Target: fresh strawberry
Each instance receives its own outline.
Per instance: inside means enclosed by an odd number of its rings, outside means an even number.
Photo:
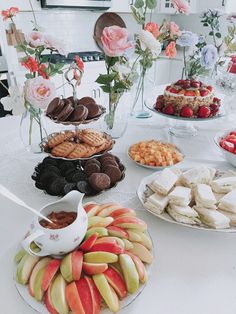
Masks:
[[[205,118],[209,117],[211,113],[210,109],[206,106],[204,106],[204,105],[200,107],[198,113],[198,117],[201,118]]]
[[[163,103],[158,100],[157,101],[155,105],[155,110],[156,108],[159,112],[162,108],[163,106]]]
[[[230,131],[230,135],[236,135],[236,131],[232,131],[231,133]]]
[[[185,92],[185,96],[194,96],[195,98],[196,94],[195,91],[191,90],[186,90]]]
[[[213,91],[213,87],[211,86],[207,86],[207,88],[211,93]]]
[[[166,91],[168,91],[173,87],[171,86],[167,86],[166,89]]]
[[[178,94],[179,90],[173,87],[169,89],[169,92],[176,94]]]
[[[226,138],[227,142],[232,143],[234,145],[236,145],[236,139],[234,138]]]
[[[200,91],[200,95],[203,97],[207,96],[209,94],[209,90],[205,89],[201,89]]]
[[[183,88],[185,89],[190,88],[191,84],[190,86],[190,80],[185,80],[183,84]]]
[[[216,104],[214,103],[210,105],[211,115],[214,116],[219,112],[219,106]]]
[[[179,80],[174,84],[177,85],[182,86],[184,84],[185,80]]]
[[[192,80],[190,83],[191,85],[191,87],[196,88],[200,88],[200,82]]]
[[[169,104],[163,109],[163,113],[170,115],[173,115],[174,113],[174,109],[172,105],[170,104]]]
[[[220,145],[221,145],[221,147],[228,151],[233,153],[235,149],[234,144],[231,143],[224,140]]]
[[[186,106],[182,108],[180,114],[180,116],[188,118],[191,118],[193,115],[193,111],[190,107]]]
[[[220,99],[216,97],[214,97],[213,100],[213,102],[220,105],[221,103],[221,99]]]

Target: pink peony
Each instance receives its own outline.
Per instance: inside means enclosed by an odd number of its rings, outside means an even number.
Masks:
[[[105,27],[104,29],[101,38],[101,40],[105,54],[110,57],[115,57],[122,56],[127,49],[132,47],[132,42],[129,41],[128,36],[128,32],[126,28],[122,28],[114,25],[115,26]]]
[[[44,41],[45,47],[51,50],[57,51],[58,53],[62,55],[66,55],[68,54],[66,50],[66,46],[64,42],[63,41],[56,38],[50,35],[45,35],[44,37]]]
[[[144,30],[148,31],[153,34],[153,35],[156,39],[160,34],[159,26],[155,23],[154,22],[150,22],[146,24],[144,28]]]
[[[182,0],[171,0],[173,4],[175,9],[180,13],[188,15],[190,10],[190,7],[188,3],[186,2],[188,1]]]
[[[35,48],[40,47],[38,46],[43,46],[44,44],[44,36],[41,32],[37,31],[34,31],[30,32],[30,33],[26,35],[26,42],[31,46]]]
[[[54,84],[50,81],[41,77],[37,77],[32,79],[28,79],[25,84],[24,91],[25,99],[28,103],[37,108],[44,109],[45,109],[52,100],[56,95],[56,90]]]
[[[179,36],[181,35],[181,31],[180,31],[179,27],[175,22],[171,21],[169,24],[169,29],[171,34],[174,35]]]
[[[177,44],[173,41],[171,41],[168,45],[165,50],[165,55],[170,58],[175,58],[177,54],[176,45]]]

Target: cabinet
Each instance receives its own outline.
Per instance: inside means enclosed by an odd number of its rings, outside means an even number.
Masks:
[[[159,4],[156,11],[158,12],[156,13],[169,14],[175,14],[176,12],[176,10],[175,10],[171,0],[161,0],[157,2]],[[200,2],[196,0],[185,0],[189,3],[190,7],[190,13],[196,13],[197,11],[197,2]],[[207,4],[208,6],[208,1],[204,0]]]
[[[225,13],[231,13],[236,12],[236,1],[234,0],[212,0],[204,1],[206,0],[201,0],[197,2],[197,12],[201,13],[201,12],[209,9],[210,8],[219,9]]]
[[[29,1],[23,0],[9,0],[5,1],[1,1],[1,9],[3,10],[7,9],[11,7],[17,7],[21,10],[19,11],[31,11],[31,7],[30,6]],[[40,1],[36,0],[31,0],[34,10],[41,10],[41,8]]]

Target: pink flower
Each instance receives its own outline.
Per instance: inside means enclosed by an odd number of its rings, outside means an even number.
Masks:
[[[58,53],[62,55],[66,55],[68,54],[66,50],[66,46],[64,42],[63,41],[56,38],[50,35],[44,35],[44,41],[45,47],[51,50],[57,51]]]
[[[36,108],[45,109],[52,100],[56,95],[56,90],[54,84],[49,80],[45,79],[41,77],[37,77],[32,79],[28,79],[25,84],[24,91],[25,100],[30,104]]]
[[[177,54],[176,45],[177,44],[173,41],[171,41],[168,45],[165,50],[165,55],[170,58],[175,58]]]
[[[180,31],[179,27],[175,22],[171,21],[169,24],[169,29],[171,34],[174,35],[179,36],[181,35],[181,31]]]
[[[44,36],[41,32],[37,31],[34,31],[30,32],[30,33],[26,35],[26,42],[32,47],[36,48],[40,46],[44,46]]]
[[[155,23],[154,22],[150,22],[146,24],[144,28],[144,30],[148,31],[153,34],[153,35],[156,39],[160,34],[159,26]]]
[[[175,9],[180,13],[188,15],[190,10],[190,7],[188,3],[184,0],[171,0],[173,4]]]
[[[115,26],[105,27],[104,29],[101,38],[101,40],[105,54],[110,57],[115,57],[122,56],[127,49],[132,47],[132,43],[129,41],[128,36],[128,32],[126,28],[122,28],[114,25]]]
[[[10,18],[11,20],[15,15],[16,17],[17,12],[18,14],[20,10],[18,9],[20,8],[14,7],[10,7],[10,8],[6,10],[2,10],[1,12],[2,18],[3,16],[3,21],[5,21]]]

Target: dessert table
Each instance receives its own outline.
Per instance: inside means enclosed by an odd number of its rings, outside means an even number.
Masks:
[[[127,154],[127,150],[130,145],[140,140],[156,138],[176,144],[187,155],[181,166],[185,168],[203,163],[217,168],[230,168],[213,141],[214,134],[220,130],[236,127],[236,119],[229,125],[224,118],[208,122],[202,122],[195,124],[199,129],[198,136],[191,138],[176,138],[169,135],[168,130],[170,120],[156,115],[150,119],[144,120],[130,119],[128,129],[122,138],[117,140],[113,152],[121,158],[126,167],[126,177],[117,187],[96,197],[96,201],[106,202],[117,201],[138,210],[138,215],[146,221],[154,243],[155,257],[150,278],[142,294],[128,308],[121,310],[121,314],[200,314],[236,314],[236,256],[235,252],[236,234],[230,234],[195,230],[180,226],[167,223],[150,214],[143,209],[136,195],[136,190],[141,179],[153,171],[138,166],[131,161]],[[45,157],[43,154],[35,155],[29,153],[24,149],[19,134],[19,128],[20,116],[0,118],[0,155],[1,159],[0,168],[0,183],[4,185],[30,205],[38,209],[49,202],[57,199],[57,197],[50,196],[35,188],[31,178],[35,165]],[[0,253],[0,312],[4,314],[31,314],[35,311],[27,306],[18,294],[14,286],[13,275],[13,260],[16,249],[27,230],[33,216],[0,195],[1,210],[0,229],[1,248]],[[47,131],[54,131],[62,127],[46,121]],[[99,127],[98,121],[95,126]]]

